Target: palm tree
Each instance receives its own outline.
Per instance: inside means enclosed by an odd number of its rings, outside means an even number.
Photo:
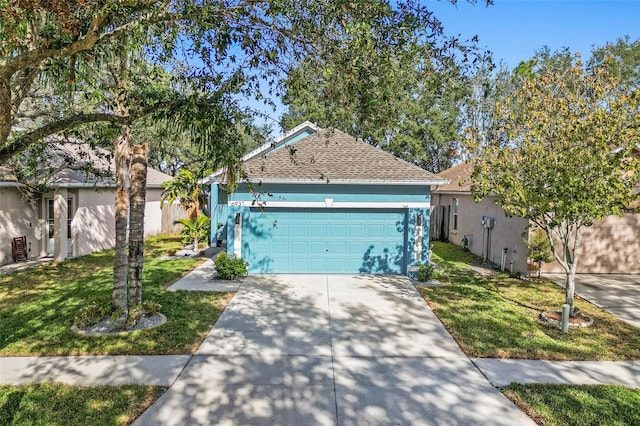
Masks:
[[[197,253],[199,246],[199,242],[202,238],[206,240],[210,225],[210,220],[206,215],[202,215],[199,217],[194,219],[190,218],[182,218],[174,221],[173,224],[180,224],[184,226],[182,233],[193,242],[193,251]]]

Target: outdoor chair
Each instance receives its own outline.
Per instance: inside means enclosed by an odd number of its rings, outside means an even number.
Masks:
[[[12,243],[12,256],[14,262],[23,261],[28,261],[27,248],[27,240],[25,235],[21,237],[17,237],[13,238]]]

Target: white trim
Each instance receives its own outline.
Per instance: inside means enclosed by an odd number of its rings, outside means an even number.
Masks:
[[[240,216],[239,223],[235,223],[235,217],[234,220],[234,231],[233,252],[234,256],[241,259],[242,253],[242,216]],[[236,217],[241,214],[236,212]]]
[[[442,194],[445,195],[472,195],[472,191],[465,191],[445,190],[441,190],[437,189],[437,190],[432,191],[432,195]]]
[[[334,202],[330,204],[325,201],[312,202],[274,201],[262,201],[249,200],[245,201],[229,201],[227,205],[234,207],[260,207],[264,208],[268,207],[279,208],[363,208],[367,209],[382,208],[430,208],[430,203],[426,202]]]
[[[290,138],[300,132],[308,128],[317,133],[321,130],[318,126],[313,123],[309,121],[306,121],[281,135],[272,142],[267,142],[250,152],[246,154],[242,157],[241,161],[244,162],[259,155],[268,150],[274,149],[280,145],[286,140]]]
[[[419,226],[418,226],[416,222],[415,230],[414,251],[414,260],[422,262],[422,244],[423,232],[424,222]],[[424,221],[424,218],[421,219]]]
[[[309,184],[332,185],[330,184],[345,185],[353,184],[362,185],[390,185],[413,186],[437,186],[448,185],[449,181],[438,178],[431,180],[401,180],[351,179],[342,179],[330,180],[329,182],[322,180],[307,180],[285,179],[275,179],[258,179],[246,181],[246,180],[240,181],[240,183],[266,184]]]

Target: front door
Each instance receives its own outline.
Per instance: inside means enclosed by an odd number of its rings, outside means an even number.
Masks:
[[[55,248],[55,214],[54,199],[46,199],[46,214],[47,234],[46,255],[53,255]],[[68,244],[67,243],[68,250],[68,254],[72,255],[73,253],[71,226],[73,215],[73,202],[72,198],[67,198],[67,219],[66,224]]]

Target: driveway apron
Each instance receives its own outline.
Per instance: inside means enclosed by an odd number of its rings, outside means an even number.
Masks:
[[[577,295],[602,308],[608,311],[620,319],[638,328],[640,328],[640,286],[640,275],[608,274],[577,274],[575,278],[576,290]],[[564,288],[566,281],[566,274],[544,274],[545,278],[550,279]]]
[[[174,385],[135,422],[140,425],[229,424],[335,425],[360,424],[473,424],[535,424],[496,390],[466,357],[407,278],[396,276],[296,275],[255,275],[247,278]]]

